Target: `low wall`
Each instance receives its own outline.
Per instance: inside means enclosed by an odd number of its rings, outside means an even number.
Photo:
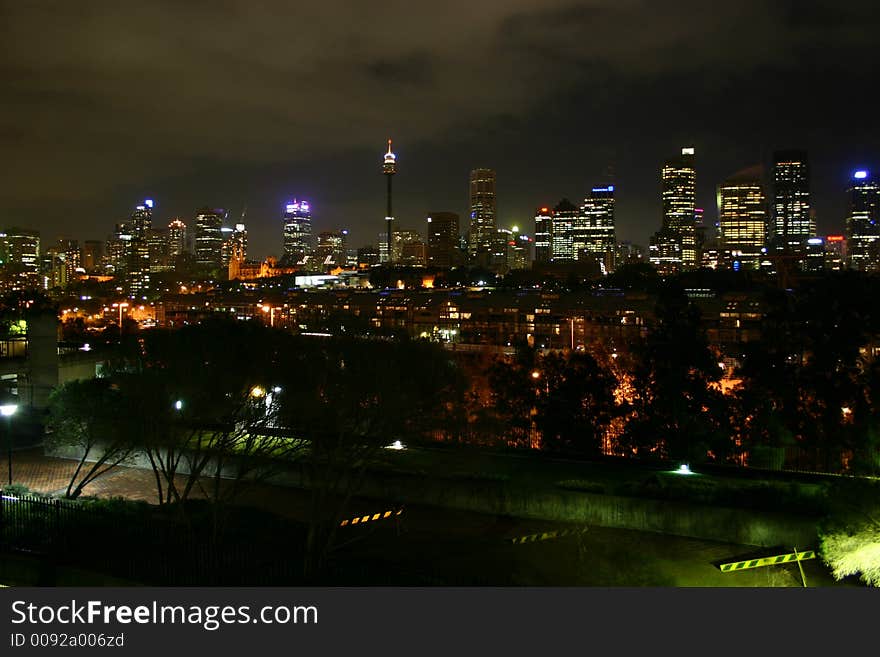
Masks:
[[[402,504],[421,504],[478,513],[555,521],[583,523],[596,526],[651,532],[730,543],[767,547],[781,546],[802,549],[815,546],[817,539],[817,517],[644,498],[619,496],[552,488],[537,490],[520,487],[509,481],[477,481],[423,477],[407,474],[381,472],[368,474],[357,495]],[[268,483],[281,486],[308,488],[308,481],[302,469],[294,466],[287,471],[274,475]],[[150,468],[148,460],[141,455],[130,462],[133,467]],[[78,458],[70,448],[54,452],[55,457]],[[186,473],[185,458],[178,471]],[[212,472],[210,464],[204,472]]]

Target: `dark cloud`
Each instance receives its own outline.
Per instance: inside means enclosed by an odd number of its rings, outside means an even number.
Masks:
[[[328,1],[319,3],[255,2],[245,0],[127,3],[99,0],[83,3],[2,0],[0,153],[8,165],[0,183],[0,223],[30,223],[50,236],[63,232],[84,238],[105,235],[140,195],[156,195],[162,213],[186,215],[201,204],[248,206],[254,245],[262,252],[277,248],[277,208],[288,194],[316,198],[318,228],[347,224],[359,242],[369,242],[381,228],[382,204],[378,162],[384,140],[392,135],[401,154],[397,204],[406,223],[415,223],[429,209],[465,210],[467,169],[490,165],[499,169],[500,208],[521,223],[535,205],[565,195],[576,198],[595,180],[614,168],[621,191],[620,220],[623,236],[644,240],[659,220],[656,187],[658,163],[685,140],[700,145],[702,191],[708,206],[716,178],[751,163],[776,146],[801,145],[813,151],[823,214],[837,221],[835,192],[844,182],[834,174],[857,160],[876,162],[878,130],[867,116],[876,85],[878,13],[872,3],[807,0],[712,3],[703,1],[599,0],[578,3],[561,0],[455,0],[443,3]]]

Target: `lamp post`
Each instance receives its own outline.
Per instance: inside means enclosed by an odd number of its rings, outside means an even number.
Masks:
[[[18,409],[17,403],[7,401],[0,405],[0,415],[6,418],[7,445],[8,473],[8,484],[11,486],[13,482],[12,449],[12,440],[11,419]]]

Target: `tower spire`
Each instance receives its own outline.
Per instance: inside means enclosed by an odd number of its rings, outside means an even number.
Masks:
[[[396,156],[392,150],[392,141],[389,137],[388,142],[388,148],[383,160],[383,173],[386,178],[387,189],[386,206],[386,215],[385,215],[387,234],[387,253],[386,262],[390,264],[392,262],[393,232],[392,191],[392,178],[396,171]]]

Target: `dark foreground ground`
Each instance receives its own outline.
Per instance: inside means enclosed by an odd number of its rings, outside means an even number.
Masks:
[[[487,515],[423,506],[408,506],[399,516],[340,529],[340,548],[333,554],[327,581],[335,585],[458,586],[562,586],[803,587],[803,579],[796,563],[728,573],[720,572],[719,563],[818,547],[814,545],[780,546],[778,550],[700,540],[642,532]],[[33,452],[16,454],[20,482],[42,492],[58,492],[72,463]],[[296,489],[265,486],[252,490],[245,501],[293,519],[304,520],[308,501],[307,493]],[[152,493],[151,472],[122,468],[96,485],[90,493],[103,497],[119,496],[150,501]],[[34,555],[0,554],[0,585],[31,585],[41,583],[40,562]],[[836,582],[819,559],[801,562],[808,587],[858,585],[853,581]],[[59,568],[54,583],[76,585],[127,583],[93,573]],[[373,515],[391,509],[393,505],[377,500],[356,500],[351,516]],[[514,539],[552,532],[571,532],[565,536],[525,542]]]

